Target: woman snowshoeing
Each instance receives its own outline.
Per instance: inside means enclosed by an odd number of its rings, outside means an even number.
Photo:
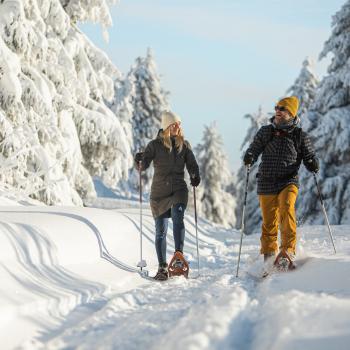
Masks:
[[[154,174],[151,189],[150,202],[152,213],[155,220],[155,244],[159,266],[157,274],[154,278],[157,280],[164,280],[168,279],[168,266],[166,256],[166,238],[168,226],[168,220],[171,216],[173,223],[173,232],[175,244],[175,252],[183,253],[185,233],[184,216],[188,200],[188,189],[184,177],[184,171],[185,165],[190,176],[191,185],[197,187],[200,182],[199,168],[189,143],[184,138],[181,126],[181,119],[175,113],[168,111],[162,112],[161,123],[162,129],[159,130],[157,138],[149,142],[144,152],[140,152],[135,155],[135,161],[138,167],[142,170],[146,170],[153,160]]]

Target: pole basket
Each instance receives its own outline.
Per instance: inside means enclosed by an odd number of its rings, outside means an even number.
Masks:
[[[142,261],[138,262],[137,267],[142,268],[146,267],[147,265],[146,260],[140,260]]]

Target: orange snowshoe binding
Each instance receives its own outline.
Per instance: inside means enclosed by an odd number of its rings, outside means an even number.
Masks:
[[[168,266],[168,269],[169,277],[178,276],[183,276],[188,279],[189,269],[189,265],[187,261],[185,259],[183,255],[180,251],[176,251],[170,262]]]
[[[296,269],[296,266],[294,262],[287,252],[283,251],[281,251],[277,256],[274,262],[274,265],[278,270],[283,271],[290,271]]]

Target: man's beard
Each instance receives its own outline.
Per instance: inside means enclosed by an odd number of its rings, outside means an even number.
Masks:
[[[275,118],[274,122],[273,122],[277,130],[278,129],[287,129],[293,126],[294,124],[294,119],[291,119],[287,121],[283,120],[279,121],[281,122],[276,123],[276,119]]]

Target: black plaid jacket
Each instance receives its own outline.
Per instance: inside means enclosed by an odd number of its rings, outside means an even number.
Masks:
[[[299,187],[298,177],[298,173],[300,166],[302,160],[305,165],[311,159],[315,157],[315,152],[308,134],[296,126],[291,127],[287,132],[276,134],[277,129],[271,124],[260,128],[246,152],[252,154],[254,158],[254,163],[262,153],[261,161],[257,175],[257,194],[276,194],[292,183]],[[299,142],[296,142],[296,135],[299,131]]]

